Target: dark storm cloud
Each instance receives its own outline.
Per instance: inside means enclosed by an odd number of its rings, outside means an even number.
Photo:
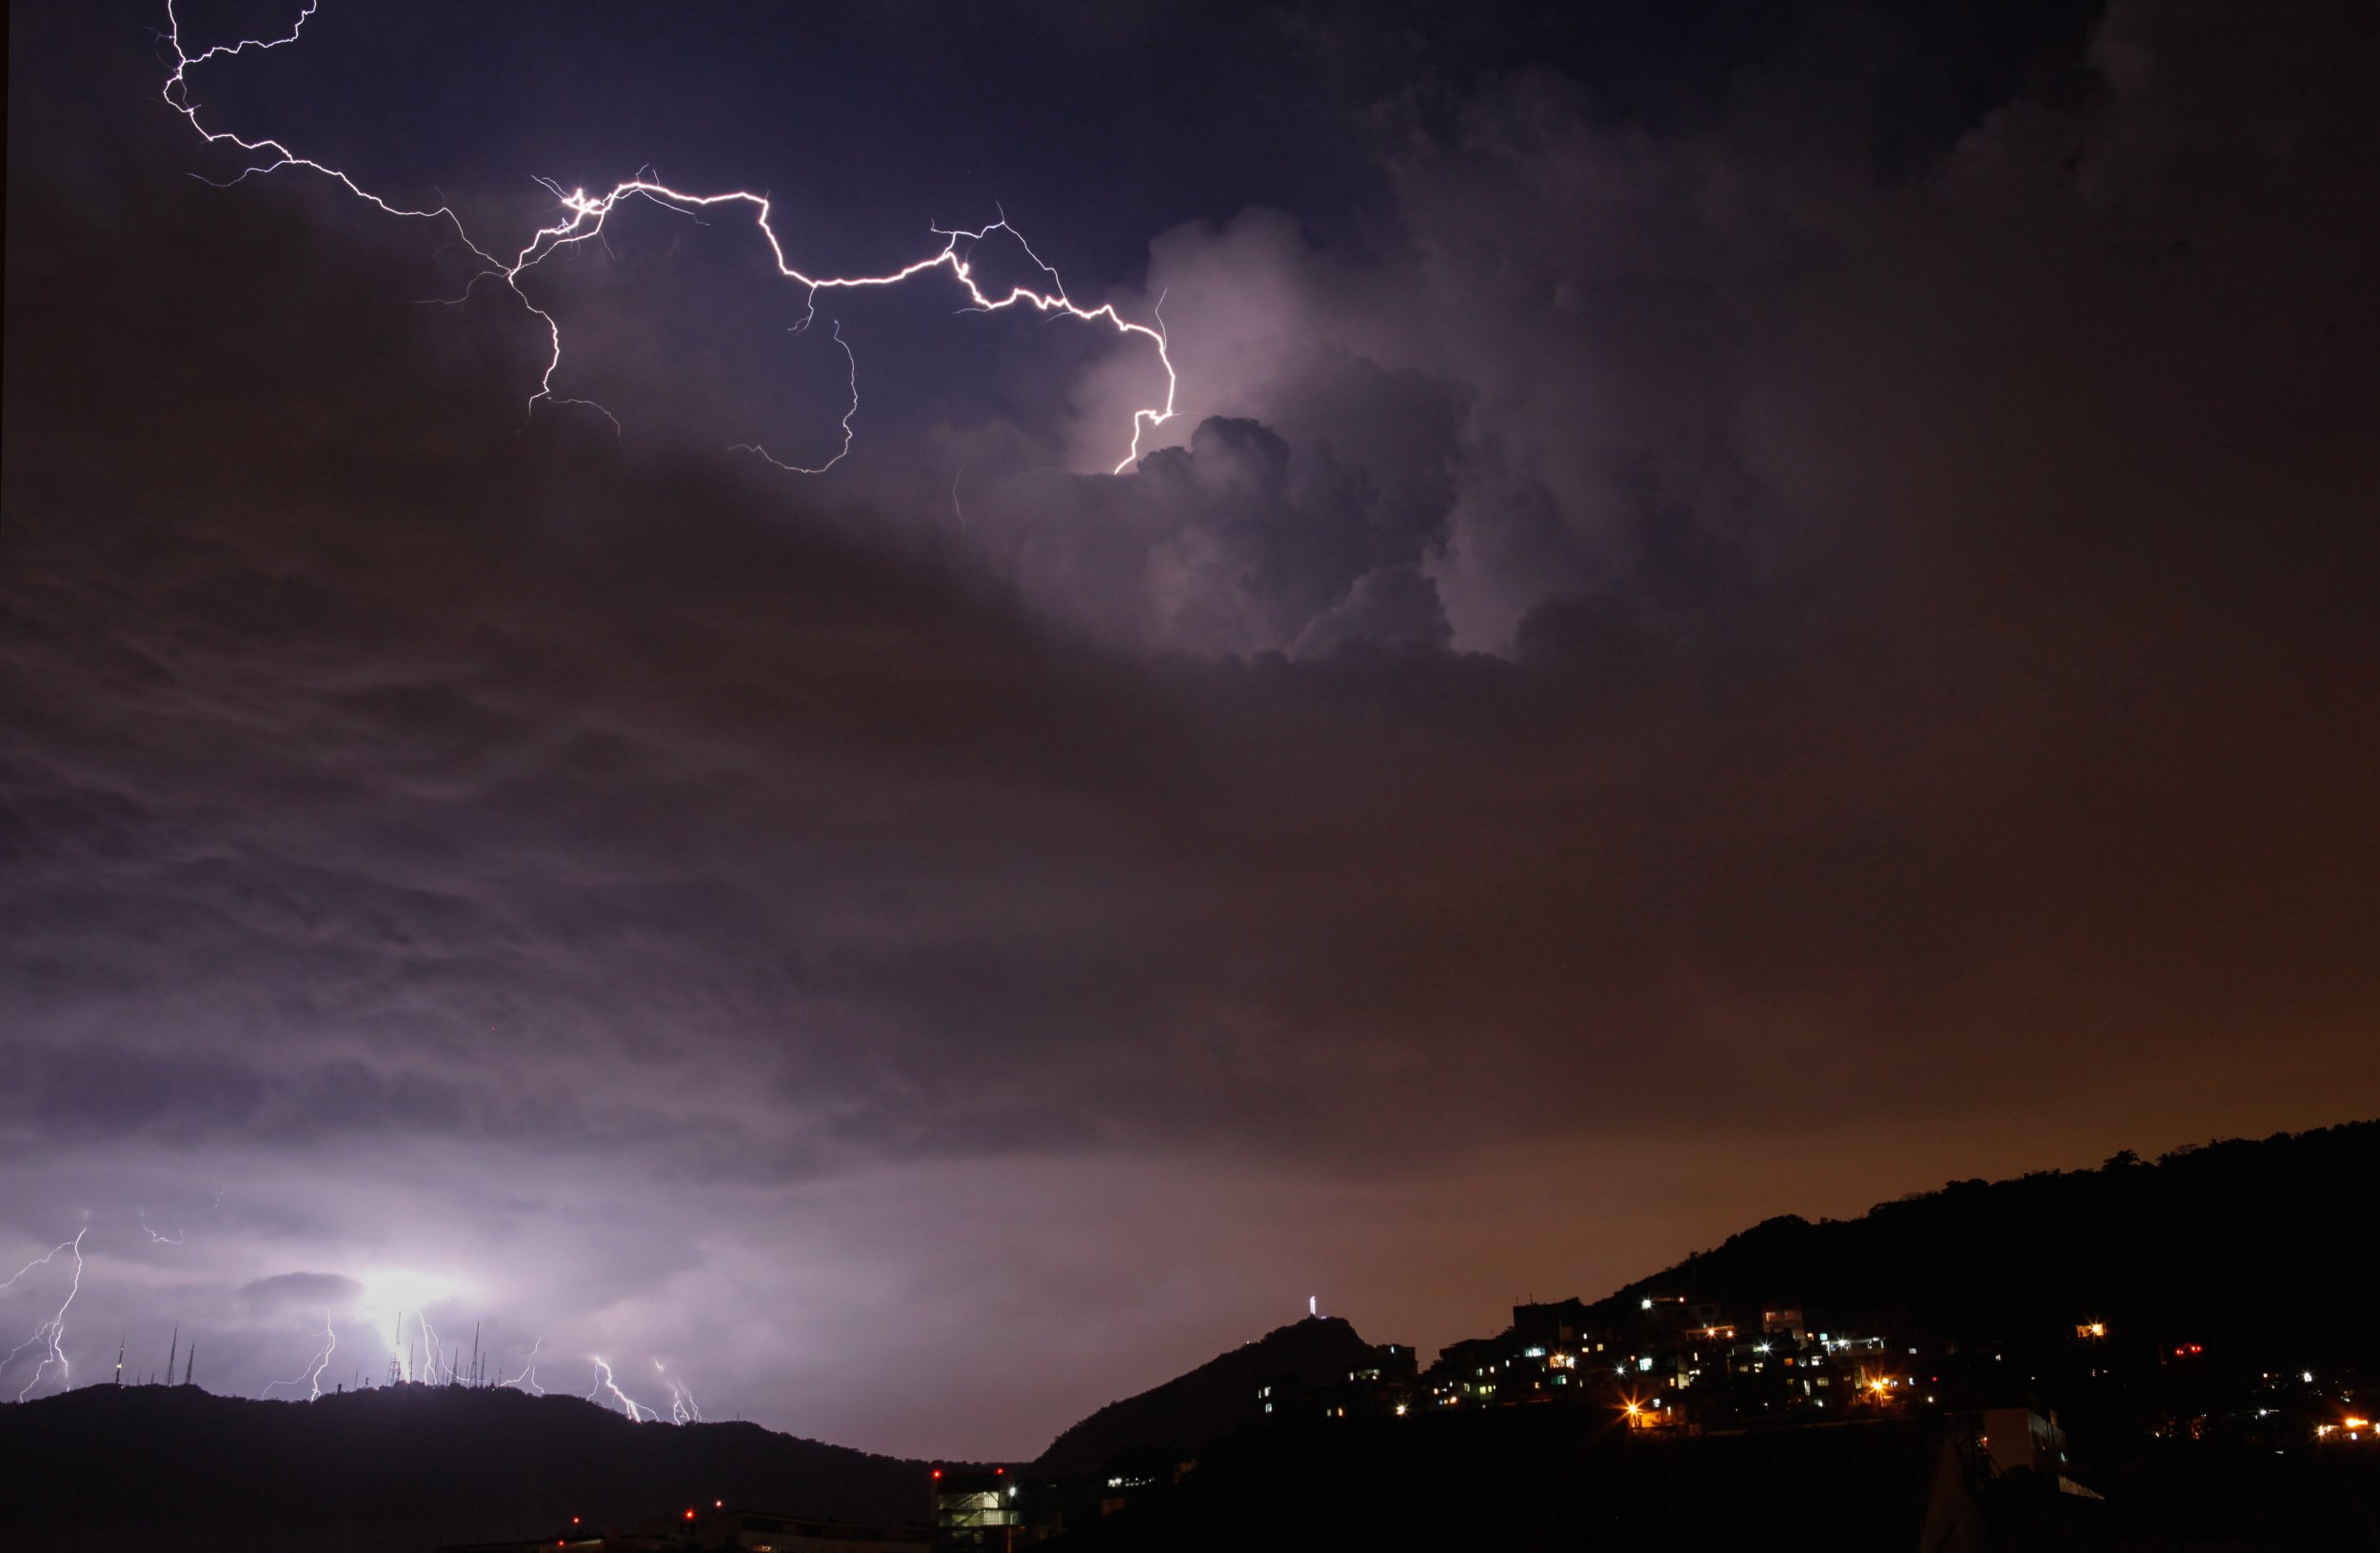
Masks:
[[[1103,468],[1148,369],[1023,325],[1002,341],[1004,393],[881,412],[846,482],[792,483],[673,423],[642,441],[559,412],[520,427],[530,343],[499,308],[419,309],[446,260],[290,179],[216,191],[181,178],[183,145],[11,92],[6,527],[0,527],[0,1159],[61,1203],[68,1160],[179,1183],[227,1324],[262,1270],[474,1256],[469,1284],[590,1348],[625,1332],[748,1380],[748,1412],[791,1375],[822,1429],[887,1448],[930,1448],[878,1381],[888,1350],[951,1376],[949,1441],[1014,1452],[983,1312],[1108,1366],[1086,1397],[1034,1381],[1044,1431],[1141,1374],[1119,1303],[1201,1353],[1307,1254],[1236,1223],[1248,1204],[1394,1241],[1386,1196],[1464,1169],[1499,1229],[1547,1216],[1532,1168],[1650,1136],[1777,1171],[1776,1134],[1888,1115],[1973,1140],[2050,1104],[2194,1137],[2229,1089],[2296,1124],[2370,1107],[2375,712],[2370,101],[2338,66],[2363,37],[2331,10],[2113,9],[2053,81],[1877,135],[1842,107],[1909,40],[1835,13],[1656,112],[1544,68],[1433,86],[1385,110],[1369,241],[1265,209],[1171,230],[1150,253],[1185,383],[1180,436],[1121,479],[1029,466],[1053,446]],[[701,366],[630,322],[613,366],[672,391]],[[223,1160],[245,1185],[219,1224],[195,1181]],[[251,1321],[242,1352],[277,1376],[288,1332]]]
[[[1015,582],[1025,598],[1060,619],[1086,626],[1108,642],[1203,654],[1309,653],[1358,640],[1444,646],[1447,634],[1432,585],[1415,571],[1443,520],[1443,500],[1406,510],[1365,468],[1339,464],[1325,444],[1298,456],[1279,434],[1254,421],[1218,416],[1199,423],[1185,447],[1158,448],[1124,479],[1041,473],[982,481],[967,511],[973,546]]]
[[[1298,444],[1335,439],[1312,390],[1356,362],[1438,385],[1451,425],[1425,440],[1454,489],[1432,569],[1463,646],[1497,649],[1546,597],[1621,586],[1650,601],[1741,607],[1743,586],[1794,587],[1865,545],[1884,555],[2012,531],[2014,514],[1971,512],[1994,488],[2053,487],[2063,522],[2100,532],[2170,500],[2212,501],[2178,469],[2222,459],[2194,426],[2296,405],[2306,436],[2341,446],[2350,336],[2368,324],[2351,277],[2369,212],[2351,192],[2372,128],[2368,109],[2317,61],[2356,52],[2360,23],[2331,8],[2302,7],[2278,26],[2230,15],[2118,8],[2090,40],[2090,89],[1998,103],[1912,175],[1880,176],[1863,157],[1872,131],[1853,83],[1878,45],[1858,27],[1739,83],[1730,113],[1674,134],[1607,116],[1593,92],[1540,71],[1478,91],[1443,129],[1409,129],[1390,157],[1401,247],[1356,265],[1277,214],[1169,232],[1155,244],[1148,294],[1164,293],[1195,411],[1252,416]],[[1091,426],[1115,412],[1094,385]]]

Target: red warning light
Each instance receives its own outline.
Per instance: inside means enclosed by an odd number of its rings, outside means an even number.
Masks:
[[[931,1475],[934,1479],[939,1480],[942,1475],[942,1469],[934,1469]]]

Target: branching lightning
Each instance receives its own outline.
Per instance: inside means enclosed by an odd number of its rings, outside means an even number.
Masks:
[[[546,1393],[535,1379],[539,1351],[542,1347],[542,1336],[533,1342],[532,1349],[522,1370],[514,1376],[501,1381],[500,1385],[524,1390],[535,1395],[543,1396]]]
[[[141,1226],[149,1236],[152,1244],[162,1244],[177,1245],[183,1244],[188,1231],[172,1236],[167,1236],[146,1224],[145,1209],[136,1207],[136,1215]]]
[[[669,1388],[672,1399],[672,1422],[679,1424],[702,1422],[701,1412],[690,1389],[668,1375],[662,1362],[656,1358],[653,1362],[657,1372]]]
[[[817,319],[820,292],[894,287],[934,270],[947,270],[967,299],[960,310],[989,313],[1025,307],[1044,316],[1103,324],[1121,336],[1148,341],[1166,374],[1163,404],[1135,409],[1127,450],[1111,472],[1121,473],[1138,462],[1143,433],[1174,417],[1179,382],[1160,309],[1153,326],[1125,319],[1111,303],[1089,309],[1069,298],[1061,278],[1004,218],[975,230],[928,227],[942,245],[925,256],[883,275],[814,276],[793,265],[773,224],[769,197],[744,189],[705,194],[684,191],[641,173],[598,195],[537,179],[558,201],[561,215],[536,230],[508,259],[473,239],[450,205],[420,209],[398,205],[366,189],[346,171],[297,152],[278,140],[208,126],[190,93],[189,71],[212,61],[295,44],[320,2],[309,0],[283,37],[245,39],[188,52],[172,0],[166,9],[174,65],[162,89],[163,100],[209,145],[233,147],[252,159],[226,187],[256,174],[299,168],[329,179],[350,194],[390,215],[445,224],[485,267],[466,283],[459,303],[483,280],[499,281],[541,325],[547,338],[547,356],[526,407],[531,416],[541,403],[586,405],[619,427],[618,416],[594,401],[561,398],[553,386],[564,356],[560,321],[531,299],[522,286],[526,273],[562,249],[603,237],[605,224],[625,200],[645,200],[685,214],[729,207],[748,211],[781,275],[805,292],[802,329]],[[974,271],[974,249],[996,233],[1006,233],[1048,282],[1049,290],[1013,285],[1003,293],[986,289]],[[852,422],[858,411],[857,365],[837,326],[835,338],[850,360],[851,400],[843,419],[843,445],[833,457],[812,468],[783,461],[755,443],[734,445],[793,473],[821,473],[840,463],[852,445]]]
[[[314,1355],[306,1370],[292,1380],[268,1383],[264,1388],[266,1395],[282,1386],[294,1387],[303,1384],[308,1387],[308,1401],[318,1400],[321,1396],[320,1380],[337,1347],[335,1326],[327,1315],[325,1328],[326,1345]]]
[[[4,1282],[0,1282],[0,1290],[5,1290],[11,1287],[34,1267],[48,1264],[56,1255],[78,1244],[81,1238],[79,1234],[74,1240],[61,1243],[47,1253],[30,1261]]]
[[[632,1422],[658,1421],[661,1415],[658,1410],[638,1403],[626,1395],[617,1384],[611,1367],[604,1358],[598,1355],[590,1355],[591,1362],[598,1367],[599,1376],[596,1385],[590,1389],[587,1400],[596,1400],[600,1392],[606,1391],[617,1400]]]
[[[443,1345],[435,1328],[430,1325],[422,1312],[416,1309],[414,1315],[417,1330],[426,1347],[426,1356],[423,1378],[430,1384],[440,1384],[442,1372],[446,1382],[452,1383],[453,1375],[450,1367],[441,1369],[444,1363]]]
[[[833,339],[847,357],[849,391],[846,408],[841,421],[842,442],[836,453],[823,464],[811,468],[787,464],[772,456],[764,446],[753,444],[734,444],[729,450],[752,452],[780,468],[793,473],[809,474],[823,473],[847,455],[854,439],[852,422],[859,408],[856,357],[847,342],[843,339],[839,319],[833,325]]]
[[[4,1284],[0,1284],[0,1290],[12,1286],[35,1266],[46,1265],[63,1251],[73,1255],[73,1270],[69,1289],[55,1313],[37,1327],[32,1335],[0,1359],[1,1373],[26,1349],[39,1344],[40,1361],[15,1399],[24,1403],[54,1364],[62,1388],[70,1384],[70,1367],[63,1348],[66,1316],[78,1292],[84,1268],[82,1244],[89,1231],[87,1226],[71,1239],[24,1265]]]

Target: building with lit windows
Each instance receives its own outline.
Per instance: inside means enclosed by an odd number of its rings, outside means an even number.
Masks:
[[[1022,1543],[1023,1514],[1018,1501],[1021,1484],[1002,1468],[985,1469],[935,1469],[932,1475],[934,1505],[934,1538],[931,1545],[937,1549],[1006,1549]]]

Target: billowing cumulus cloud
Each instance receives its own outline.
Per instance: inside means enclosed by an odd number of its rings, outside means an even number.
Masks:
[[[2102,528],[2211,448],[2194,443],[2190,424],[2299,400],[2316,426],[2335,413],[2354,301],[2348,188],[2370,118],[2312,59],[2351,50],[2355,23],[2313,6],[2271,26],[2232,13],[2117,6],[2092,33],[2086,86],[1993,107],[1922,166],[1889,175],[1865,163],[1867,124],[1846,109],[1845,81],[1885,63],[1861,23],[1740,84],[1732,112],[1684,132],[1656,132],[1558,76],[1522,73],[1466,99],[1448,124],[1406,123],[1386,152],[1397,220],[1366,258],[1332,252],[1278,211],[1172,230],[1154,243],[1147,289],[1174,323],[1191,411],[1253,418],[1420,498],[1408,518],[1463,647],[1504,651],[1529,610],[1552,597],[1622,587],[1678,605],[1740,605],[1735,590],[1836,564],[1846,544],[1917,545],[1999,515],[1967,514],[1990,491],[2054,481],[2065,523]],[[1095,376],[1085,385],[1085,429],[1111,419],[1132,389]]]
[[[1354,640],[1445,645],[1447,633],[1432,585],[1416,570],[1430,544],[1437,512],[1402,512],[1365,469],[1340,465],[1324,447],[1299,455],[1279,433],[1253,420],[1213,416],[1196,426],[1186,446],[1158,448],[1123,479],[1041,472],[982,482],[967,509],[973,545],[1036,607],[1115,644],[1209,655],[1316,650]]]
[[[1172,227],[1148,250],[1183,376],[1184,413],[1133,472],[1091,473],[1148,365],[1032,324],[974,321],[986,388],[877,317],[861,454],[833,481],[791,482],[673,421],[521,420],[518,319],[413,306],[441,259],[296,186],[195,184],[171,127],[12,92],[5,523],[0,525],[0,1247],[22,1262],[87,1224],[89,1328],[195,1332],[204,1380],[250,1391],[296,1373],[334,1320],[348,1382],[403,1359],[385,1304],[582,1391],[595,1352],[667,1362],[709,1409],[885,1450],[1028,1453],[1073,1417],[1298,1311],[1317,1286],[1371,1333],[1434,1344],[1488,1324],[1513,1288],[1595,1291],[1770,1211],[1846,1211],[1912,1185],[2370,1109],[2378,679],[2371,648],[2370,112],[2325,12],[2120,7],[1952,126],[1880,149],[1843,106],[1892,62],[1882,24],[1819,17],[1685,112],[1643,112],[1544,69],[1365,98],[1379,204],[1335,222],[1257,208]],[[706,360],[651,321],[621,325],[612,368],[661,392]],[[46,1273],[0,1304],[30,1331]]]

